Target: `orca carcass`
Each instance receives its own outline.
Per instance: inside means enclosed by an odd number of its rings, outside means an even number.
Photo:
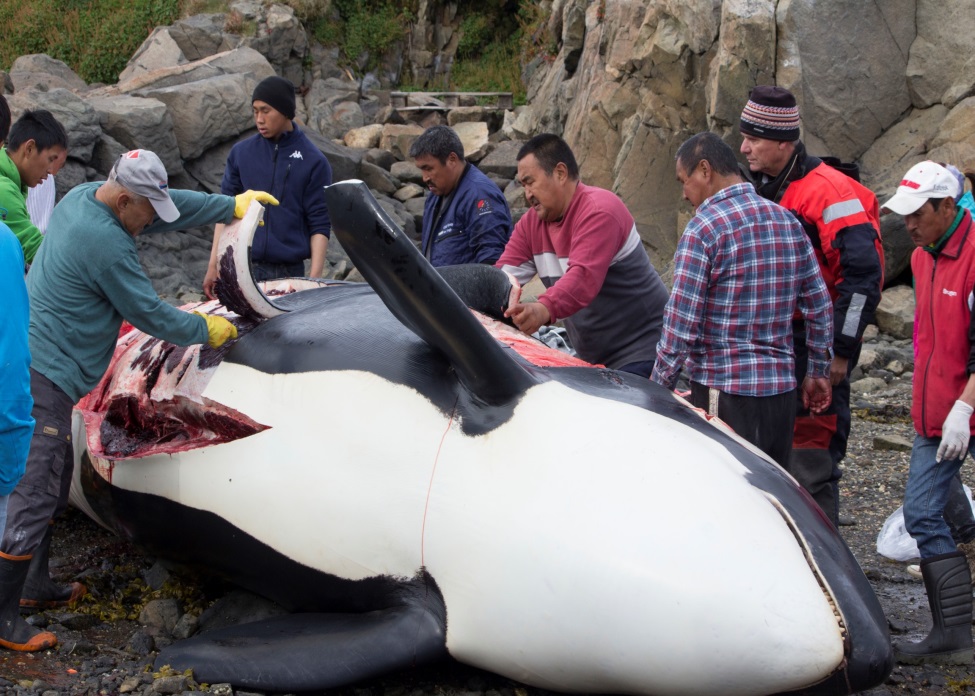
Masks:
[[[639,694],[849,694],[881,683],[893,667],[886,621],[872,589],[838,533],[791,477],[742,440],[648,380],[582,363],[549,350],[498,321],[511,289],[507,275],[484,265],[434,270],[360,183],[352,181],[325,189],[335,234],[369,284],[270,283],[265,296],[241,268],[262,209],[257,205],[225,231],[217,302],[199,309],[224,312],[239,326],[240,338],[221,349],[175,347],[134,331],[123,334],[106,378],[75,410],[76,474],[71,500],[96,520],[158,555],[207,567],[295,612],[287,617],[195,636],[164,649],[156,663],[193,671],[199,681],[281,691],[326,689],[448,656],[532,685],[564,692]]]

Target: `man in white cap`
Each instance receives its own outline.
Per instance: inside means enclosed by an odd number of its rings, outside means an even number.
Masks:
[[[268,193],[249,191],[236,197],[168,189],[167,171],[155,153],[135,149],[120,156],[106,182],[85,183],[72,189],[54,209],[44,244],[40,247],[27,280],[30,300],[29,346],[32,358],[30,378],[35,426],[25,473],[9,498],[7,523],[0,545],[0,646],[17,651],[34,651],[54,646],[57,637],[28,624],[19,615],[19,606],[52,607],[69,603],[86,592],[80,582],[64,588],[51,581],[47,565],[52,520],[65,509],[72,473],[71,414],[74,404],[97,384],[110,363],[123,319],[149,334],[179,345],[206,343],[216,349],[237,335],[235,326],[223,317],[184,312],[159,299],[140,265],[135,237],[145,230],[164,231],[229,221],[243,215],[252,200],[277,204]]]
[[[943,515],[953,481],[967,453],[975,454],[970,437],[975,396],[975,362],[973,297],[975,292],[975,227],[970,213],[955,202],[959,189],[957,178],[942,165],[927,160],[909,169],[893,197],[882,206],[904,216],[906,227],[916,247],[911,262],[915,285],[915,369],[913,383],[912,416],[916,432],[904,500],[905,525],[919,548],[921,571],[931,610],[934,627],[922,642],[895,644],[896,659],[906,663],[968,664],[973,662],[971,574],[965,554],[958,550]]]

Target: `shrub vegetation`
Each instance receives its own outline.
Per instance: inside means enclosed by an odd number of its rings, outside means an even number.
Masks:
[[[0,10],[0,69],[8,70],[18,56],[42,52],[66,63],[88,83],[114,83],[130,58],[155,27],[170,24],[182,17],[200,13],[228,12],[228,0],[2,0]],[[537,0],[457,0],[457,15],[463,18],[457,32],[457,56],[447,84],[414,86],[418,88],[514,92],[517,102],[523,102],[525,91],[521,76],[522,61],[539,53],[546,19]],[[286,0],[317,42],[340,47],[343,59],[354,72],[372,70],[391,50],[406,50],[409,31],[416,18],[417,0]],[[228,14],[227,31],[246,35],[254,29],[237,14]],[[413,78],[402,74],[407,89]]]
[[[7,70],[18,56],[37,53],[45,53],[66,63],[87,82],[114,83],[132,55],[156,26],[169,24],[180,17],[180,0],[6,0],[0,4],[0,67]]]

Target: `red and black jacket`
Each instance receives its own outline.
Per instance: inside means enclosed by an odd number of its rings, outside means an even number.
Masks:
[[[867,325],[875,321],[875,312],[881,298],[884,274],[884,258],[879,225],[879,205],[875,195],[857,181],[819,159],[806,154],[803,144],[799,142],[789,163],[776,178],[766,181],[757,181],[749,177],[759,194],[789,209],[801,223],[812,243],[823,277],[834,303],[834,355],[850,358],[855,354]]]

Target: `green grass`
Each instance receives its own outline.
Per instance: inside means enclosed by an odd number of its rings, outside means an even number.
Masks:
[[[515,40],[502,44],[491,44],[476,57],[465,59],[459,58],[452,67],[450,85],[452,91],[499,91],[512,92],[516,105],[525,103],[525,86],[522,80],[519,48]]]
[[[87,82],[114,83],[130,57],[156,26],[170,24],[180,16],[180,0],[5,0],[0,7],[0,67],[7,70],[18,56],[37,53],[45,53],[66,63]]]
[[[172,24],[177,19],[195,14],[228,12],[228,0],[1,0],[0,11],[0,70],[9,70],[15,58],[41,52],[66,63],[87,83],[116,83],[127,62],[155,27]],[[459,0],[459,14],[463,19],[458,30],[458,51],[449,84],[422,86],[428,88],[480,91],[509,91],[515,94],[516,103],[524,103],[525,88],[521,79],[521,63],[537,49],[538,35],[548,18],[542,15],[536,0]],[[345,63],[355,70],[370,70],[378,65],[384,53],[406,44],[406,36],[417,9],[415,0],[286,0],[316,42],[339,47]],[[252,35],[256,26],[236,13],[229,13],[226,30],[242,35]],[[364,54],[368,57],[365,65],[358,63]]]

